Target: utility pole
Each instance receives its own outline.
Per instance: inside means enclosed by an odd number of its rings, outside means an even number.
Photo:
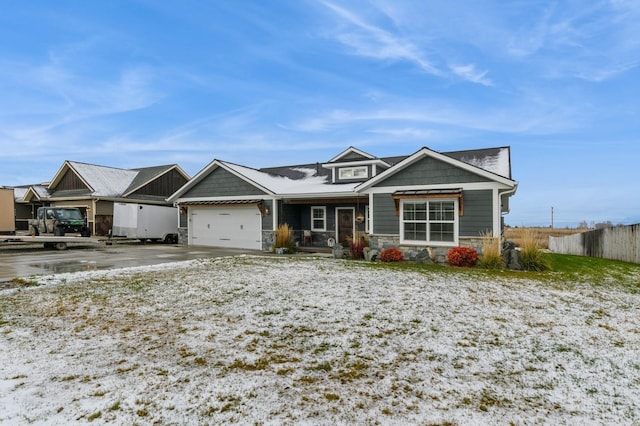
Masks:
[[[551,229],[555,228],[554,227],[554,208],[555,207],[551,206]]]

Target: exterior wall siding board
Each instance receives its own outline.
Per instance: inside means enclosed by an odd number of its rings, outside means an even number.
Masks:
[[[175,192],[187,182],[187,179],[176,170],[171,170],[158,178],[150,182],[132,194],[130,197],[133,198],[137,195],[142,195],[163,196],[167,197]]]
[[[414,185],[417,183],[425,185],[448,184],[458,184],[461,182],[486,182],[488,179],[465,170],[458,168],[439,160],[429,157],[425,157],[407,168],[393,175],[376,185],[377,187]]]
[[[227,171],[221,168],[217,168],[208,175],[200,182],[196,186],[192,188],[183,195],[184,198],[199,197],[207,197],[226,196],[230,197],[244,195],[265,195],[265,192],[259,189]]]
[[[261,229],[264,231],[272,231],[273,229],[273,224],[272,215],[273,213],[269,214],[268,216],[267,214],[263,215],[261,221]],[[263,208],[267,208],[272,212],[273,212],[273,204],[272,200],[265,200],[264,203]]]
[[[366,157],[359,154],[355,152],[349,152],[337,161],[338,162],[344,162],[359,161],[368,160],[370,159]]]
[[[478,190],[476,191],[463,191],[463,215],[459,217],[460,236],[475,237],[479,237],[483,232],[492,231],[493,225],[492,190]]]
[[[88,189],[86,185],[82,181],[73,171],[69,169],[65,173],[56,187],[55,191],[67,190],[71,190]]]
[[[391,194],[374,194],[373,208],[374,228],[372,234],[399,234],[399,219],[396,213],[395,203]]]

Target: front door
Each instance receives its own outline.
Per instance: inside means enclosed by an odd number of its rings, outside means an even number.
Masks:
[[[354,208],[337,208],[336,211],[337,218],[336,222],[337,226],[337,230],[336,233],[338,237],[338,242],[344,247],[348,247],[352,241],[354,232]]]

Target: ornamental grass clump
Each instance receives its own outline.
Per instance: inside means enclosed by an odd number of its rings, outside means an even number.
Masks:
[[[403,260],[403,255],[402,251],[397,248],[389,248],[381,251],[380,256],[380,260],[383,262],[399,262]]]
[[[476,249],[465,247],[456,247],[449,250],[447,254],[447,259],[450,264],[454,266],[467,267],[472,267],[476,265],[478,258]]]
[[[531,230],[526,230],[521,240],[521,255],[522,265],[525,270],[538,272],[545,271],[550,269],[550,264],[545,255],[540,249],[540,243],[535,232]]]
[[[291,229],[288,224],[284,223],[284,224],[279,225],[275,232],[275,248],[286,248],[292,251],[294,247],[293,237],[293,233]]]
[[[482,255],[478,261],[478,266],[485,269],[500,269],[504,268],[504,261],[500,253],[499,247],[501,239],[492,237],[489,233],[483,233],[482,236],[483,240],[482,247]]]

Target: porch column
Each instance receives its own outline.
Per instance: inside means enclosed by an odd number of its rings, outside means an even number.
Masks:
[[[374,195],[372,191],[370,194],[369,192],[369,233],[370,235],[374,234],[374,213],[373,215],[374,207]]]
[[[279,214],[279,205],[278,200],[274,198],[272,201],[272,228],[274,232],[277,228],[278,226]]]
[[[501,226],[501,207],[500,196],[498,188],[494,188],[492,191],[493,218],[493,227],[492,234],[494,238],[500,238],[501,232],[500,234]]]

